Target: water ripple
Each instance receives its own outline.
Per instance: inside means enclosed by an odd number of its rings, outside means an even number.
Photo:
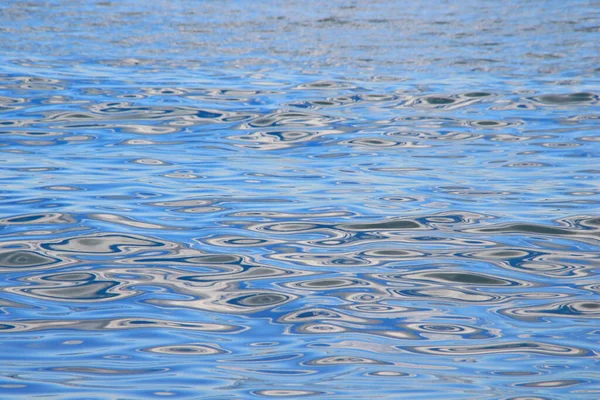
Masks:
[[[600,207],[598,51],[598,3],[582,0],[568,2],[461,2],[445,8],[431,2],[321,2],[289,0],[276,6],[246,2],[94,2],[10,0],[0,6],[0,398],[122,398],[243,399],[268,397],[330,399],[597,399],[600,301],[599,267]]]
[[[436,347],[418,346],[410,348],[408,350],[422,353],[439,355],[454,356],[461,355],[461,356],[485,354],[504,353],[534,353],[551,356],[552,355],[558,355],[570,357],[586,357],[595,356],[595,353],[588,350],[575,347],[554,345],[553,344],[534,342],[511,342],[501,344],[491,345],[445,346]]]

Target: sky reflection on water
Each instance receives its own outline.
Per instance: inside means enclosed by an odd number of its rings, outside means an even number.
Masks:
[[[0,4],[0,356],[0,398],[160,398],[244,399],[270,397],[332,399],[396,398],[417,399],[598,399],[600,288],[598,281],[600,225],[599,207],[598,69],[600,6],[589,1],[524,3],[518,2],[304,2],[104,1],[85,3],[63,0],[23,2],[10,0]]]

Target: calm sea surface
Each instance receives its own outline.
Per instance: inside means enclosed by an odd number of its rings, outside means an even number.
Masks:
[[[243,399],[268,397],[330,399],[600,399],[600,3],[593,1],[143,1],[7,0],[0,2],[0,398],[105,399]]]

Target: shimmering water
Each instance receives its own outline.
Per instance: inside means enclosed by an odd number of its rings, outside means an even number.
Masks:
[[[0,398],[146,399],[157,398],[247,399],[275,397],[329,399],[600,399],[600,252],[599,78],[600,4],[592,1],[497,2],[207,1],[6,1],[0,4]]]

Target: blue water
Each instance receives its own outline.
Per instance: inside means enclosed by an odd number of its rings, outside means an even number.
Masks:
[[[600,3],[592,1],[491,2],[318,1],[5,1],[0,6],[0,398],[117,399],[181,398],[186,399],[310,398],[322,399],[600,399],[600,134]]]

